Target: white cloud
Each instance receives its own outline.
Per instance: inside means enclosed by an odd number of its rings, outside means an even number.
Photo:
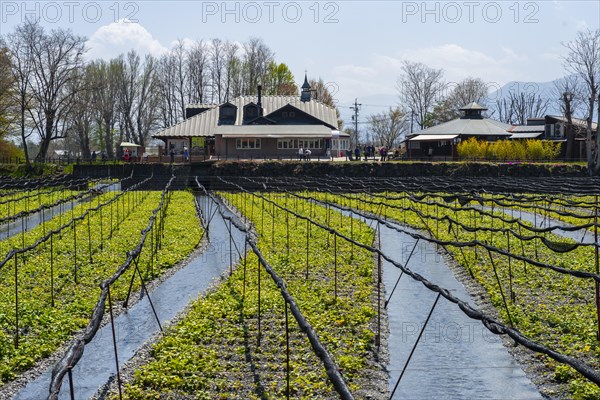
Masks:
[[[95,32],[91,36],[87,43],[89,50],[87,54],[88,59],[93,59],[100,58],[107,59],[115,57],[122,53],[126,53],[132,49],[142,55],[149,54],[156,56],[163,54],[169,50],[157,40],[155,40],[148,30],[138,23],[134,23],[124,19],[101,27]]]

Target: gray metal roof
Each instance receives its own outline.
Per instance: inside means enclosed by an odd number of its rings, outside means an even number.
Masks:
[[[514,139],[532,139],[537,138],[543,134],[543,132],[522,132],[520,133],[513,133],[511,137],[509,138]]]
[[[466,105],[459,109],[459,110],[463,111],[464,110],[486,110],[488,109],[484,107],[475,102],[473,102]]]
[[[307,102],[302,102],[298,96],[262,96],[261,100],[263,109],[263,115],[267,115],[289,104],[324,122],[332,128],[337,128],[337,117],[335,108],[329,106],[316,100],[312,100]],[[210,109],[154,134],[154,138],[172,137],[213,136],[218,125],[219,115],[219,105],[211,105]],[[229,102],[237,107],[237,112],[235,125],[241,125],[243,120],[243,107],[252,102],[256,104],[258,100],[257,96],[240,96]]]
[[[518,133],[535,132],[541,133],[545,132],[545,126],[543,125],[519,125],[511,128],[509,131],[514,133]]]
[[[328,138],[332,138],[332,129],[323,125],[222,125],[217,127],[214,132],[225,137],[245,137],[250,135],[254,137],[263,137],[267,138],[272,137],[282,138],[287,137]]]
[[[433,141],[450,140],[455,138],[459,136],[455,134],[451,135],[418,135],[407,140],[414,141]]]
[[[587,121],[583,119],[572,117],[572,122],[573,124],[582,128],[586,128],[587,126]],[[567,118],[563,116],[549,115],[545,116],[567,123]],[[598,129],[597,128],[597,123],[593,122],[592,123],[592,130]]]
[[[490,119],[463,119],[459,118],[414,133],[420,135],[455,135],[491,136],[509,136],[512,134],[506,131],[513,126],[501,122]]]
[[[211,108],[217,106],[218,106],[218,104],[210,103],[197,103],[195,104],[189,104],[184,107],[187,108]]]

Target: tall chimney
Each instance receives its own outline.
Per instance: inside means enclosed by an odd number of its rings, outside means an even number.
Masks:
[[[257,90],[258,88],[258,96],[257,105],[259,109],[259,116],[263,116],[262,99],[262,86],[263,85],[259,84]]]

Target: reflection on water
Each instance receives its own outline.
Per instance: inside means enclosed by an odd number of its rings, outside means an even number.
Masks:
[[[499,337],[488,331],[481,322],[470,319],[454,304],[441,297],[394,395],[395,399],[542,399],[541,395],[503,345]],[[408,276],[402,276],[388,304],[390,363],[388,367],[390,374],[389,389],[393,390],[437,295]],[[475,308],[473,300],[464,287],[454,276],[443,257],[436,250],[436,246],[420,240],[407,266],[434,283],[451,291],[453,295],[470,304]],[[381,251],[398,262],[405,263],[416,242],[412,237],[381,225]],[[384,260],[383,267],[383,279],[388,297],[400,275],[400,270]]]

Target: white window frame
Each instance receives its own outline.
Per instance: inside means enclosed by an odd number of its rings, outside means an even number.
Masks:
[[[299,139],[298,142],[298,146],[302,145],[303,148],[308,149],[322,149],[323,147],[323,140],[321,139]]]
[[[260,150],[261,148],[261,139],[259,138],[236,138],[236,149],[241,150]]]

